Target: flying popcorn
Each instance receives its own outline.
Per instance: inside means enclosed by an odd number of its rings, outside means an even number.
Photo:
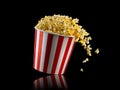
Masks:
[[[99,50],[98,47],[95,51],[96,54],[99,54]]]
[[[81,62],[84,63],[85,63],[89,61],[89,59],[87,57],[86,59]]]
[[[81,68],[80,71],[83,72],[83,68]]]

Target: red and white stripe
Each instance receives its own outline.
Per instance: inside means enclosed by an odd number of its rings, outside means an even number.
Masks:
[[[40,89],[38,90],[43,89],[44,89],[44,90],[48,88],[54,88],[58,89],[56,88],[63,89],[68,89],[68,87],[65,77],[62,75],[52,75],[50,76],[42,77],[38,79],[36,79],[33,83],[33,85],[35,89]]]
[[[64,74],[65,71],[68,63],[70,59],[71,54],[73,49],[74,43],[74,37],[62,36],[53,34],[43,31],[39,30],[35,30],[34,48],[34,57],[33,66],[36,70],[50,74]]]

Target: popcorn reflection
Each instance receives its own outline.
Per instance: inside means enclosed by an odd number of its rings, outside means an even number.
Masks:
[[[65,89],[66,90],[68,88],[66,80],[64,76],[62,75],[49,75],[51,76],[47,76],[36,79],[33,83],[34,89],[37,90],[46,89],[50,88],[53,89],[51,88],[60,89]]]

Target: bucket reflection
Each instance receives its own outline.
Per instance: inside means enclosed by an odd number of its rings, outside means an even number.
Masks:
[[[67,82],[66,81],[65,76],[61,75],[49,75],[51,76],[47,76],[36,79],[33,83],[33,88],[36,90],[42,90],[40,89],[44,90],[48,89],[46,90],[51,89],[55,89],[59,90],[57,89],[67,90],[68,88]]]

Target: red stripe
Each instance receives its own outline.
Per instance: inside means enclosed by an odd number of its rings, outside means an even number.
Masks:
[[[65,86],[61,75],[58,75],[60,80],[61,87],[64,88],[65,88]]]
[[[38,90],[39,88],[40,90],[40,79],[37,79],[36,83],[37,82],[36,84],[38,85],[36,85]]]
[[[74,49],[75,43],[74,43],[72,47],[72,49],[68,58],[68,61],[66,62],[69,62],[71,55]],[[67,63],[63,73],[65,72],[68,66],[68,63]]]
[[[48,76],[44,77],[43,76],[44,83],[44,87],[47,89],[48,88],[47,77]]]
[[[42,47],[43,36],[43,32],[40,32],[40,36],[39,39],[40,37],[39,42],[38,47],[39,45],[38,50],[38,59],[37,66],[37,70],[40,70],[40,61],[41,57]]]
[[[37,31],[35,29],[34,40],[34,55],[33,66],[35,68],[36,54],[36,43],[37,39],[36,41],[37,35]]]
[[[57,87],[56,78],[55,80],[55,75],[51,75],[51,78],[53,83],[53,87]]]
[[[70,47],[72,41],[72,37],[71,36],[68,40],[64,54],[60,68],[59,73],[57,74],[61,74],[65,61]]]
[[[51,48],[53,36],[54,35],[48,34],[47,42],[46,49],[45,58],[44,65],[43,72],[46,72],[47,71],[48,63],[50,55]]]
[[[56,73],[55,72],[58,61],[60,52],[62,45],[64,37],[60,36],[59,36],[56,49],[54,60],[52,68],[52,74]]]

